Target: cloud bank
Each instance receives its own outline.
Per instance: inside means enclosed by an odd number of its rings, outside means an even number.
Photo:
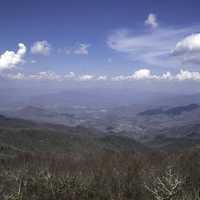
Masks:
[[[13,74],[15,73],[8,73],[0,74],[0,77],[4,79],[13,80],[31,80],[38,81],[36,80],[61,81],[139,81],[143,80],[158,81],[200,81],[200,72],[194,71],[184,70],[180,70],[178,73],[174,74],[170,73],[172,72],[167,72],[159,74],[156,74],[152,73],[150,69],[138,69],[140,70],[136,70],[133,74],[127,75],[110,76],[110,77],[103,75],[98,75],[84,74],[80,75],[76,74],[73,72],[71,72],[67,74],[58,74],[55,72],[49,71],[45,71],[34,74],[29,74],[19,73]]]
[[[114,81],[137,80],[155,80],[159,81],[163,80],[172,81],[184,81],[188,80],[195,81],[200,81],[200,72],[196,72],[185,70],[180,70],[177,74],[173,75],[169,72],[166,72],[158,75],[156,74],[152,74],[151,70],[147,69],[142,69],[135,71],[132,75],[124,76],[123,75],[117,76],[110,78]]]

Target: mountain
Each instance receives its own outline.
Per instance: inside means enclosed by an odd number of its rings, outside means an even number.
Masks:
[[[114,135],[108,136],[103,133],[99,132],[94,129],[89,129],[81,127],[70,127],[59,125],[48,124],[42,123],[37,123],[25,120],[3,117],[3,115],[0,119],[0,156],[13,156],[21,152],[38,152],[36,153],[45,152],[57,154],[74,153],[78,154],[93,153],[101,151],[109,150],[114,151],[144,151],[148,148],[132,139],[121,136]]]
[[[149,116],[154,115],[164,114],[164,112],[162,108],[155,108],[157,109],[152,109],[146,110],[142,112],[138,113],[138,115],[144,116],[147,115],[151,115]]]
[[[197,136],[199,137],[188,136],[178,137],[172,137],[165,135],[157,135],[153,140],[146,143],[146,145],[154,149],[162,150],[170,152],[181,151],[186,150],[184,149],[189,149],[198,146],[200,146],[200,135]]]
[[[13,114],[17,114],[15,115],[19,116],[26,118],[39,117],[49,117],[54,116],[58,113],[56,113],[50,110],[48,110],[44,108],[33,106],[27,106],[20,108],[15,111],[17,112]]]
[[[183,113],[184,112],[189,112],[195,110],[199,108],[199,105],[195,104],[188,104],[190,105],[182,106],[174,107],[165,111],[164,110],[164,114],[171,115],[179,115]]]
[[[0,115],[0,120],[3,120],[7,118],[3,115]]]
[[[46,123],[38,123],[26,120],[5,117],[1,114],[0,119],[0,156],[12,156],[22,152],[45,152],[63,154],[71,152],[77,154],[93,153],[101,151],[132,151],[137,152],[152,151],[153,149],[169,151],[175,151],[190,148],[194,146],[200,145],[200,124],[184,125],[171,128],[165,128],[154,133],[148,132],[152,136],[144,142],[139,141],[127,136],[123,135],[123,132],[119,134],[116,134],[112,132],[108,133],[98,131],[94,129],[81,127],[82,126],[74,127],[69,127],[62,125],[57,125]]]
[[[190,105],[181,106],[173,107],[168,109],[160,108],[153,109],[147,110],[139,113],[137,114],[143,116],[148,115],[161,115],[159,114],[168,115],[179,115],[183,113],[184,112],[189,112],[195,110],[199,108],[199,105],[197,104],[188,104]]]
[[[113,150],[114,148],[117,151],[130,151],[143,152],[151,149],[135,140],[128,137],[112,135],[108,135],[100,139],[100,141],[104,147],[104,148]]]
[[[65,113],[61,112],[60,113],[52,109],[47,109],[43,107],[35,106],[25,106],[19,108],[5,111],[4,114],[5,115],[12,118],[13,117],[20,119],[30,120],[32,121],[39,122],[56,124],[71,125],[73,126],[74,124],[72,123],[73,115],[69,113],[67,113],[67,110]]]

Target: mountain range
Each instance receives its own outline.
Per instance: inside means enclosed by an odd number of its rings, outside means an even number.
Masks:
[[[136,140],[128,136],[123,132],[119,133],[109,132],[100,132],[95,129],[80,127],[70,127],[62,125],[57,125],[46,123],[39,123],[27,120],[6,117],[2,115],[0,117],[0,157],[12,157],[20,153],[26,153],[26,152],[62,154],[70,153],[77,154],[84,154],[93,153],[101,151],[130,151],[139,152],[160,150],[171,151],[185,149],[200,145],[200,124],[187,125],[174,128],[164,129],[148,138],[141,140]]]

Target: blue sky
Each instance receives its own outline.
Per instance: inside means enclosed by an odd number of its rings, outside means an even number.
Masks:
[[[23,80],[27,79],[74,80],[99,80],[104,81],[111,80],[115,81],[140,80],[146,79],[157,80],[200,80],[199,66],[200,62],[200,17],[199,13],[200,3],[198,0],[169,0],[165,1],[157,0],[125,0],[121,1],[107,0],[87,0],[83,1],[79,0],[41,0],[22,0],[14,1],[9,0],[1,2],[0,11],[0,25],[1,29],[0,40],[0,74],[3,78]]]

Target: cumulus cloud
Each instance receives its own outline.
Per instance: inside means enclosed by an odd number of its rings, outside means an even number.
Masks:
[[[180,81],[187,80],[192,80],[197,81],[195,80],[200,80],[200,72],[191,72],[186,70],[182,70],[174,77],[178,80],[182,80]]]
[[[158,79],[158,76],[154,75],[152,75],[150,70],[148,69],[140,69],[136,71],[132,74],[127,76],[121,75],[117,76],[112,78],[112,80],[116,81],[125,80],[143,80],[147,79],[145,80],[150,79]]]
[[[68,73],[70,74],[65,74],[64,77],[64,79],[72,79],[76,77],[75,73],[73,72]]]
[[[100,76],[99,77],[98,75],[97,80],[102,81],[100,80],[104,81],[107,80],[107,76],[103,75]]]
[[[22,43],[20,43],[18,44],[18,48],[17,52],[11,51],[8,50],[4,52],[4,53],[0,55],[0,70],[4,70],[9,69],[16,67],[16,65],[17,65],[24,62],[24,60],[23,59],[26,53],[26,46]]]
[[[79,78],[80,81],[86,81],[94,79],[94,76],[92,75],[87,74],[83,75],[80,75]]]
[[[49,41],[44,40],[42,41],[38,41],[33,44],[31,48],[31,52],[32,54],[36,54],[45,55],[45,56],[50,54],[51,49],[51,45],[47,42]]]
[[[193,34],[186,37],[177,43],[173,51],[172,50],[172,54],[176,57],[184,64],[194,64],[192,65],[198,64],[199,66],[200,62],[200,33],[195,33],[197,34]]]
[[[140,33],[125,29],[117,30],[111,33],[107,39],[107,43],[108,47],[119,53],[126,54],[128,59],[130,59],[136,63],[142,65],[156,67],[176,67],[180,65],[180,61],[177,57],[172,55],[172,50],[176,45],[179,40],[184,37],[184,35],[188,34],[196,28],[192,27],[190,28],[179,29],[165,28],[160,28],[156,29],[153,33],[150,31],[144,32],[140,32]]]
[[[138,79],[142,79],[149,78],[151,75],[151,71],[148,69],[141,69],[137,71],[132,75],[134,77],[132,78]]]
[[[150,13],[145,21],[145,25],[147,25],[153,28],[157,28],[158,26],[157,18],[155,14],[151,13]]]
[[[177,43],[175,48],[173,52],[175,55],[184,54],[190,52],[200,52],[200,33],[196,33],[198,34],[193,34],[186,37],[182,40]]]
[[[200,72],[196,72],[185,70],[179,70],[181,71],[174,75],[173,75],[169,72],[163,73],[158,75],[154,74],[152,74],[151,70],[147,69],[141,69],[136,71],[131,75],[126,76],[122,75],[114,77],[112,77],[112,80],[115,81],[133,80],[155,80],[159,81],[163,80],[172,81],[172,80],[177,81],[184,81],[188,80],[195,81],[200,81]]]

